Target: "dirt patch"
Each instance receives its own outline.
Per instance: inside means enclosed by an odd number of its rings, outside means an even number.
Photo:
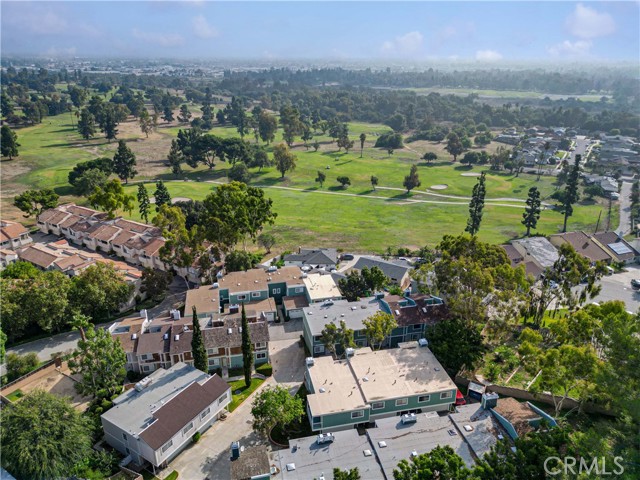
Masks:
[[[448,185],[446,184],[436,184],[438,185],[433,185],[430,187],[428,187],[432,190],[444,190],[448,188]]]
[[[72,404],[78,411],[85,411],[91,401],[90,397],[81,395],[76,391],[75,387],[77,376],[70,377],[70,371],[65,371],[66,375],[59,371],[55,370],[48,375],[37,379],[20,388],[24,394],[37,389],[41,389],[60,397],[69,397]]]

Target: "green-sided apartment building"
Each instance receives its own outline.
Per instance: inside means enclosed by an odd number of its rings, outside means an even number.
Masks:
[[[398,348],[374,351],[367,347],[348,351],[346,360],[335,360],[331,357],[306,358],[305,384],[308,390],[307,405],[309,420],[313,431],[322,432],[341,430],[368,423],[376,419],[409,413],[436,411],[448,411],[455,401],[457,388],[428,347],[416,341],[401,343]]]

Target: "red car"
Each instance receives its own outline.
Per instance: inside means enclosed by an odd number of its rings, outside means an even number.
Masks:
[[[465,405],[466,403],[466,401],[463,395],[460,391],[461,390],[457,390],[455,404],[456,406]]]

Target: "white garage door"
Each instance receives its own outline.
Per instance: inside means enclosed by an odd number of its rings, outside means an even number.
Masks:
[[[297,310],[292,310],[288,312],[289,316],[289,318],[294,319],[301,318],[303,317],[303,313],[302,309],[295,309]]]

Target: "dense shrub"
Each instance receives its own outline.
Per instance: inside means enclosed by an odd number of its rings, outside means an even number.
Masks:
[[[398,133],[389,132],[381,135],[376,141],[374,147],[385,148],[390,148],[399,149],[404,147],[402,134]]]
[[[272,375],[273,369],[272,365],[268,363],[266,363],[256,367],[256,372],[265,376],[268,377]]]

